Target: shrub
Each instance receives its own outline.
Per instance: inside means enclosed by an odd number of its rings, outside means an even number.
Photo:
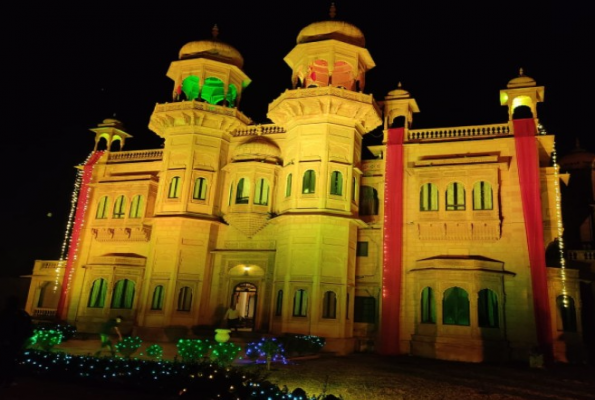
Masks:
[[[212,347],[212,346],[208,340],[194,339],[180,339],[177,344],[178,353],[182,358],[183,362],[191,363],[194,362],[198,362],[207,357]]]
[[[139,337],[126,337],[115,345],[118,352],[124,356],[124,357],[129,358],[141,347],[142,341]]]
[[[65,322],[55,321],[43,321],[35,323],[35,330],[46,331],[52,330],[62,332],[62,340],[63,342],[67,341],[72,338],[76,335],[77,331],[76,327]]]
[[[33,336],[30,340],[29,346],[40,349],[46,351],[51,351],[55,346],[60,344],[63,339],[63,335],[61,331],[55,330],[42,330],[36,329]]]
[[[246,350],[246,356],[254,362],[266,362],[267,370],[270,370],[270,366],[272,361],[279,361],[286,363],[284,346],[275,337],[269,338],[263,337],[257,342],[248,343]]]
[[[159,360],[163,357],[163,347],[157,344],[154,344],[149,346],[146,350],[146,355],[154,359]]]
[[[318,354],[326,343],[324,338],[312,335],[288,334],[278,339],[283,345],[287,354],[292,355],[297,355],[301,356],[303,355]]]
[[[210,358],[214,361],[219,365],[224,366],[229,366],[237,359],[240,352],[242,350],[241,347],[231,342],[226,342],[222,343],[218,343],[214,346],[212,346]]]

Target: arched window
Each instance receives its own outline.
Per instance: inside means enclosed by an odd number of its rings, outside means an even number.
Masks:
[[[283,290],[279,290],[277,294],[276,305],[275,312],[275,316],[280,316],[282,315],[283,295]]]
[[[436,185],[432,183],[427,183],[422,186],[420,192],[420,211],[438,211],[438,190]]]
[[[355,296],[354,309],[354,322],[363,323],[375,323],[375,319],[376,303],[375,298],[370,296]]]
[[[379,209],[379,202],[378,193],[376,189],[372,187],[363,185],[361,188],[360,195],[359,214],[363,216],[368,215],[378,215]]]
[[[131,204],[130,212],[129,217],[132,218],[141,218],[142,214],[142,195],[137,195],[133,197]]]
[[[478,323],[479,327],[492,328],[499,328],[499,323],[498,298],[496,293],[489,289],[482,289],[478,294]]]
[[[286,182],[285,197],[289,197],[291,196],[292,188],[292,175],[291,173],[287,175]]]
[[[168,194],[168,198],[179,198],[181,189],[181,178],[178,176],[176,176],[171,179],[169,186]]]
[[[464,187],[461,183],[457,182],[452,182],[448,184],[446,194],[446,210],[451,211],[455,210],[459,211],[461,210],[465,210],[465,191]]]
[[[577,330],[576,312],[574,300],[573,298],[567,295],[561,295],[556,298],[557,314],[557,328],[559,331],[570,332],[576,332]]]
[[[201,80],[197,77],[192,75],[185,78],[182,83],[181,88],[187,100],[193,100],[198,98],[200,88],[199,84]]]
[[[200,96],[202,99],[210,104],[218,105],[223,104],[225,99],[228,106],[233,107],[237,97],[237,88],[232,83],[227,87],[227,96],[225,92],[224,82],[218,78],[214,77],[209,77],[205,79],[205,83],[202,88]]]
[[[117,197],[115,203],[114,202],[113,214],[113,218],[116,219],[123,219],[125,216],[125,212],[126,202],[125,197],[122,195]]]
[[[469,310],[469,300],[468,293],[463,289],[459,287],[451,287],[444,292],[442,308],[443,308],[443,324],[448,325],[455,325],[468,326],[470,325]]]
[[[254,204],[259,205],[268,205],[269,192],[270,188],[268,182],[263,177],[257,181],[255,190],[254,199]]]
[[[236,191],[236,198],[235,203],[238,204],[248,204],[249,202],[250,187],[250,183],[247,179],[243,178],[241,178],[238,183]]]
[[[100,278],[93,282],[89,296],[87,307],[92,308],[103,308],[105,305],[105,301],[107,293],[108,287],[106,280]]]
[[[195,180],[195,182],[193,194],[193,199],[196,200],[205,200],[206,198],[207,186],[207,182],[206,178],[202,177],[200,177]]]
[[[473,210],[493,210],[493,196],[492,189],[491,185],[487,182],[483,181],[479,181],[474,184],[473,191]]]
[[[307,310],[308,296],[307,291],[303,289],[300,289],[295,292],[294,296],[293,307],[293,317],[307,317]]]
[[[180,289],[178,297],[177,307],[177,311],[183,311],[187,312],[190,311],[192,302],[192,289],[189,287],[185,286]]]
[[[357,198],[357,180],[354,176],[352,179],[352,201],[355,201]]]
[[[163,308],[164,291],[164,287],[162,285],[158,285],[154,288],[151,305],[151,310],[162,310]]]
[[[333,195],[342,195],[342,191],[343,181],[342,173],[338,171],[334,171],[331,173],[330,190],[330,194]]]
[[[331,291],[328,291],[324,293],[323,304],[322,318],[329,319],[336,319],[336,309],[337,301],[335,292]]]
[[[426,287],[422,290],[421,297],[421,323],[436,324],[436,314],[434,292],[430,287]]]
[[[316,178],[314,170],[308,170],[304,173],[303,177],[302,188],[302,193],[304,194],[308,194],[315,193]]]
[[[109,203],[109,197],[107,196],[103,196],[100,200],[97,207],[96,216],[97,219],[106,219],[107,217],[107,211]]]
[[[116,282],[112,296],[111,309],[132,309],[135,291],[135,282],[127,279],[123,279]]]

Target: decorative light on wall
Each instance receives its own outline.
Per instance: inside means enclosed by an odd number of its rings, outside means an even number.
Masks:
[[[552,161],[554,169],[555,206],[557,222],[556,220],[560,266],[561,288],[564,308],[568,306],[568,294],[566,284],[567,277],[566,274],[566,266],[564,252],[563,225],[562,214],[561,198],[560,183],[559,166],[557,162],[557,156],[555,143],[554,141],[552,151]],[[540,134],[547,134],[545,128],[540,124],[538,124],[538,130]]]

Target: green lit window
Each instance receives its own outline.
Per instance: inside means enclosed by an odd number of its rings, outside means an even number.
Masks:
[[[105,305],[105,301],[107,293],[108,286],[106,280],[101,278],[94,281],[90,292],[87,306],[90,308],[103,308]]]
[[[470,326],[470,321],[469,300],[468,293],[464,290],[458,287],[451,287],[444,292],[442,308],[443,308],[443,324],[448,325],[453,325]]]
[[[308,294],[306,290],[300,289],[295,292],[294,296],[293,307],[293,317],[306,317],[307,315]]]
[[[205,83],[200,94],[202,99],[210,104],[219,105],[224,105],[225,102],[230,107],[234,107],[237,99],[237,90],[236,85],[230,84],[227,89],[227,94],[225,94],[224,81],[214,77],[205,78]]]
[[[333,195],[342,195],[343,177],[341,172],[337,171],[333,171],[331,174],[330,185],[330,194]]]
[[[177,310],[178,311],[183,311],[187,312],[191,310],[192,298],[192,289],[186,286],[181,288],[178,295]]]
[[[275,316],[280,316],[282,315],[283,295],[283,290],[279,290],[277,294],[276,305],[275,312]]]
[[[130,214],[129,213],[130,218],[141,218],[142,214],[142,197],[141,195],[138,195],[134,196],[131,203]]]
[[[496,293],[489,289],[484,289],[478,292],[478,323],[479,327],[494,328],[498,328],[499,326],[498,298]]]
[[[557,328],[559,331],[570,332],[577,332],[577,327],[576,312],[574,300],[573,298],[567,295],[561,295],[556,298],[557,318]]]
[[[185,96],[186,100],[192,100],[197,99],[199,95],[200,85],[199,86],[200,79],[195,76],[189,76],[182,81],[181,89]]]
[[[356,252],[356,256],[361,257],[367,257],[368,255],[368,244],[370,244],[366,241],[358,241],[357,244]]]
[[[285,197],[289,197],[291,196],[292,188],[292,175],[291,173],[287,175],[286,183],[285,196]]]
[[[200,177],[195,180],[195,182],[193,194],[193,199],[196,200],[205,200],[206,198],[207,186],[207,182],[206,178],[202,177]]]
[[[132,309],[135,291],[135,282],[127,279],[123,279],[116,282],[112,296],[111,309]]]
[[[126,202],[125,197],[122,195],[118,197],[117,198],[114,204],[113,214],[113,218],[117,219],[121,219],[125,217],[125,210]]]
[[[248,204],[249,202],[250,186],[250,182],[245,178],[241,178],[238,183],[236,191],[236,198],[235,203],[238,204]]]
[[[107,212],[109,201],[109,197],[107,196],[103,196],[100,200],[97,207],[96,216],[97,219],[106,219],[107,217]]]
[[[361,188],[360,195],[359,214],[363,216],[368,215],[378,215],[379,209],[379,202],[378,193],[376,189],[372,187],[363,185]]]
[[[436,324],[436,314],[434,292],[430,287],[426,287],[422,290],[421,299],[421,322],[423,323]]]
[[[335,292],[331,291],[327,291],[324,295],[323,300],[323,305],[322,318],[329,319],[336,319],[336,311],[337,301]]]
[[[421,187],[420,194],[420,211],[438,211],[438,190],[436,185],[432,183],[426,183]]]
[[[268,182],[264,179],[259,179],[256,184],[255,192],[254,197],[254,204],[261,205],[268,205],[269,192],[270,188]]]
[[[446,210],[451,211],[458,211],[465,210],[465,191],[464,187],[461,183],[457,182],[452,182],[448,184],[446,194]]]
[[[178,176],[176,176],[171,179],[169,186],[168,194],[168,198],[179,198],[181,189],[181,178]]]
[[[375,323],[376,306],[376,302],[374,297],[364,296],[355,296],[354,307],[354,322],[361,323]]]
[[[474,184],[473,191],[473,210],[493,210],[493,196],[492,189],[491,185],[487,182],[483,181],[479,181]]]
[[[315,193],[316,178],[314,170],[308,170],[304,173],[303,177],[302,188],[302,193],[304,194],[308,194]]]
[[[152,300],[151,305],[151,310],[162,310],[163,308],[164,292],[164,287],[161,285],[157,285],[159,286],[156,286],[153,292]]]

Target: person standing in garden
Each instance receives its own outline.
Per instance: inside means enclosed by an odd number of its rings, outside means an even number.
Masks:
[[[112,356],[115,356],[116,352],[116,348],[113,343],[111,337],[114,332],[118,335],[119,341],[123,340],[122,339],[122,335],[119,329],[119,325],[120,325],[123,319],[120,315],[107,321],[102,325],[99,333],[101,343],[100,348],[95,354],[95,356],[100,356],[106,346],[110,351]]]
[[[240,315],[238,309],[237,311],[236,306],[235,304],[229,307],[224,316],[224,320],[225,318],[227,322],[227,328],[236,332],[238,331],[238,327],[240,319]]]

